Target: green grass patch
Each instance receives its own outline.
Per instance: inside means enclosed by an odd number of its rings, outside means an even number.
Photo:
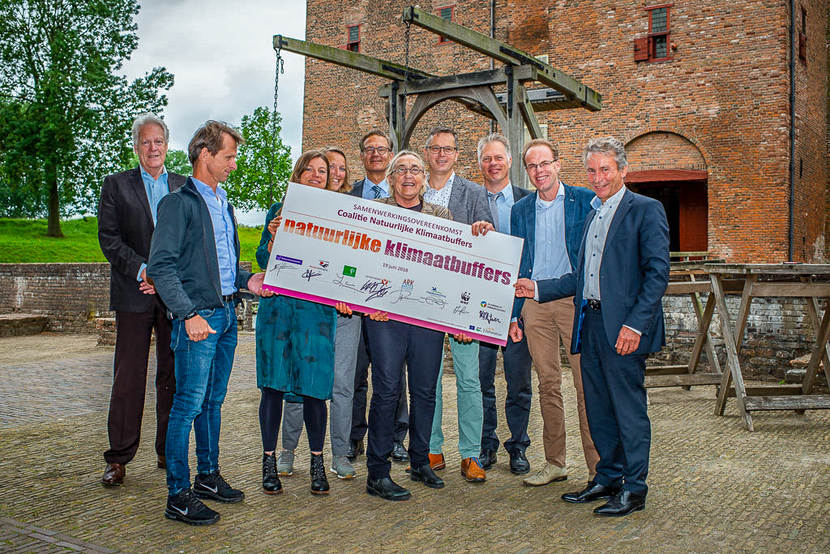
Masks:
[[[30,220],[0,218],[0,263],[62,263],[105,262],[106,259],[100,249],[97,233],[97,217],[61,221],[61,227],[64,238],[46,237],[47,224],[45,219]],[[255,252],[260,240],[262,228],[239,227],[242,261],[253,261],[256,269]]]

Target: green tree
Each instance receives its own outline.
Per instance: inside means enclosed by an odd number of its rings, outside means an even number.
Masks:
[[[267,209],[278,199],[283,197],[292,168],[290,153],[290,148],[283,143],[280,137],[281,125],[281,118],[278,113],[274,116],[268,107],[257,107],[252,114],[243,116],[241,124],[241,133],[246,142],[238,147],[237,168],[230,176],[224,186],[230,199],[235,206],[245,210],[258,208]]]
[[[130,155],[129,127],[134,116],[143,111],[159,112],[167,103],[166,97],[158,92],[172,87],[174,77],[160,66],[131,82],[118,73],[138,44],[135,17],[139,9],[137,0],[0,0],[0,97],[0,146],[3,181],[20,193],[23,187],[31,192],[30,198],[45,198],[49,236],[61,236],[60,216],[91,209],[95,206],[103,176],[124,166]]]

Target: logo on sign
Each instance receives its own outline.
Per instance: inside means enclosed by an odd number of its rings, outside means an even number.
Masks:
[[[466,291],[461,294],[461,303],[466,304],[468,303],[471,297],[470,293]]]
[[[356,275],[357,268],[355,267],[346,265],[343,269],[343,272],[342,272],[344,276],[355,277]]]

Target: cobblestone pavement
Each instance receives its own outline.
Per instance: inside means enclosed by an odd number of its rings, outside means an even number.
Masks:
[[[711,552],[716,551],[829,552],[830,540],[827,523],[830,512],[830,412],[774,412],[754,414],[756,433],[745,432],[731,400],[725,417],[715,417],[713,387],[652,390],[650,410],[653,433],[649,496],[646,510],[618,520],[593,517],[590,506],[569,505],[559,500],[561,493],[582,488],[587,476],[579,445],[572,380],[567,375],[563,384],[568,418],[570,480],[530,489],[509,472],[504,450],[485,484],[467,484],[459,473],[453,375],[443,377],[447,468],[442,473],[448,485],[441,491],[408,482],[403,465],[394,464],[393,479],[412,486],[413,496],[409,502],[389,503],[365,494],[365,456],[358,459],[358,479],[342,482],[331,476],[331,495],[320,498],[309,493],[307,444],[298,449],[295,475],[284,479],[285,495],[265,496],[260,490],[260,452],[252,334],[242,334],[225,406],[220,458],[224,477],[247,493],[244,503],[218,506],[223,520],[208,528],[191,527],[164,519],[165,475],[156,468],[153,449],[154,401],[150,385],[141,446],[135,460],[128,465],[125,486],[107,490],[98,482],[104,467],[102,453],[107,445],[106,416],[113,349],[95,346],[95,337],[56,335],[0,339],[0,551],[259,551],[263,550],[382,551],[610,551]],[[534,397],[528,456],[535,469],[543,463],[539,409]],[[504,400],[504,381],[499,375],[498,398]],[[503,419],[499,432],[506,437]]]

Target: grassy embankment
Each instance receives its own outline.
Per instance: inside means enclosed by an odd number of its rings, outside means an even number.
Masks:
[[[62,221],[60,225],[65,236],[61,238],[45,237],[47,225],[45,220],[6,219],[0,218],[0,263],[54,263],[105,262],[106,260],[99,246],[97,234],[97,220],[94,216],[86,218]],[[255,251],[258,245],[262,230],[257,228],[240,227],[239,232],[241,247],[241,257],[243,261],[252,261],[256,268]]]

